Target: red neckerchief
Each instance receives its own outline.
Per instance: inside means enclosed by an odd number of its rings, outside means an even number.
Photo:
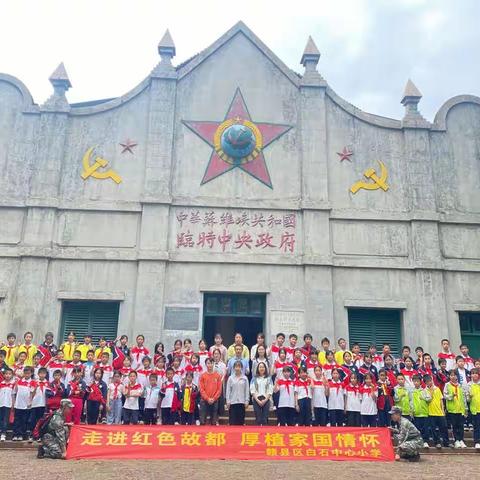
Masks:
[[[168,389],[170,388],[174,389],[175,388],[175,384],[172,380],[172,382],[168,383],[165,384],[164,389]]]
[[[38,388],[39,386],[42,393],[43,393],[46,386],[47,388],[49,384],[47,380],[37,380],[36,384],[37,384]]]
[[[293,382],[290,380],[286,380],[280,379],[279,378],[278,383],[279,386],[284,385],[286,388],[288,394],[290,394],[290,385],[294,386],[293,385]]]
[[[136,360],[138,364],[140,355],[141,354],[148,355],[148,351],[145,347],[141,347],[135,346],[137,347],[132,347],[131,352],[134,355],[136,355]]]
[[[452,352],[448,353],[441,352],[438,354],[438,358],[441,359],[455,359],[455,354],[451,353]]]
[[[198,350],[197,355],[203,356],[205,355],[210,356],[209,352],[206,350],[204,351],[199,351]]]
[[[309,391],[308,392],[308,387],[311,386],[311,381],[309,380],[303,380],[299,379],[295,381],[295,386],[302,387],[302,385],[305,389],[306,394],[308,395]]]
[[[325,386],[324,382],[322,380],[318,380],[314,379],[313,381],[313,385],[316,386]]]
[[[281,347],[277,346],[279,345],[273,344],[271,347],[271,352],[278,353],[281,348],[285,348],[283,346]]]
[[[343,387],[342,382],[338,381],[338,382],[332,380],[328,382],[329,386],[329,388],[335,388],[338,390]]]
[[[15,386],[15,382],[13,379],[8,382],[4,381],[0,382],[0,388],[9,388],[13,389]]]
[[[113,382],[114,390],[114,395],[113,393],[114,399],[116,399],[118,398],[118,389],[121,384],[121,382]]]
[[[348,384],[347,386],[346,384],[345,390],[348,392],[352,392],[356,395],[357,395],[361,392],[360,391],[359,385],[355,385]]]
[[[457,398],[458,398],[458,390],[459,384],[457,383],[456,385],[452,383],[451,384],[451,385],[454,389],[454,397]]]

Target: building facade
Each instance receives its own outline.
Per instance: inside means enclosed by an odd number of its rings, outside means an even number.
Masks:
[[[229,342],[235,330],[244,332],[249,343],[261,329],[270,337],[278,331],[314,334],[317,344],[321,337],[392,343],[396,350],[404,343],[436,352],[443,337],[451,338],[455,350],[463,338],[480,354],[480,97],[464,95],[447,100],[430,124],[417,109],[421,94],[410,80],[403,95],[405,118],[396,120],[365,113],[339,97],[319,73],[320,54],[311,38],[301,58],[302,75],[292,71],[241,21],[205,50],[180,65],[174,66],[175,46],[168,31],[158,46],[161,61],[144,81],[120,98],[69,105],[65,92],[72,86],[62,64],[50,78],[55,93],[42,105],[35,104],[24,83],[8,75],[0,75],[0,338],[10,331],[32,330],[37,337],[49,330],[61,336],[72,328],[80,335],[90,329],[96,335],[145,334],[151,343],[160,339],[169,347],[176,337],[206,338],[210,344],[214,333],[220,330]]]

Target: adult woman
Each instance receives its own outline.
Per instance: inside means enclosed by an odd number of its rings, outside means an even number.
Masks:
[[[69,425],[65,419],[70,417],[72,408],[74,407],[73,403],[68,399],[62,399],[60,403],[60,408],[56,411],[48,422],[47,431],[41,438],[41,447],[39,445],[37,457],[40,458],[45,458],[60,459],[65,458],[67,443],[69,432]]]
[[[268,417],[270,406],[270,402],[273,392],[273,384],[269,375],[267,367],[264,362],[260,362],[256,368],[256,372],[250,383],[250,392],[252,396],[252,401],[257,425],[263,426],[268,425]]]

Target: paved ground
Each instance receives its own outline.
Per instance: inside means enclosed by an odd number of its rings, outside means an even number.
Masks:
[[[260,480],[268,479],[277,480],[316,478],[340,478],[344,480],[352,480],[368,476],[384,480],[390,478],[414,478],[420,480],[437,479],[474,480],[479,478],[480,464],[480,454],[460,455],[425,455],[419,463],[361,463],[317,461],[296,462],[282,461],[273,462],[251,461],[167,461],[96,461],[92,460],[74,461],[37,460],[31,451],[25,450],[21,451],[3,450],[0,454],[0,480],[30,480],[34,479],[51,480],[110,480],[114,478],[121,478],[127,480],[159,480],[187,479],[192,480],[214,478],[249,479]]]

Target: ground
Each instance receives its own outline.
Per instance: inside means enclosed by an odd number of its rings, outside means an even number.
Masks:
[[[12,472],[15,472],[15,480],[31,480],[37,477],[39,469],[47,475],[49,480],[110,480],[114,478],[153,480],[160,478],[167,480],[185,478],[191,480],[211,478],[233,478],[262,480],[269,478],[276,480],[315,478],[321,471],[324,478],[339,478],[349,480],[368,477],[386,479],[386,471],[389,478],[414,478],[423,480],[455,478],[457,480],[478,478],[480,463],[480,455],[472,454],[462,455],[458,454],[448,455],[439,454],[423,456],[419,463],[375,463],[315,461],[294,462],[288,461],[267,462],[261,461],[144,461],[97,461],[93,460],[73,461],[36,460],[33,451],[25,450],[20,451],[0,450],[0,480],[12,480]]]

